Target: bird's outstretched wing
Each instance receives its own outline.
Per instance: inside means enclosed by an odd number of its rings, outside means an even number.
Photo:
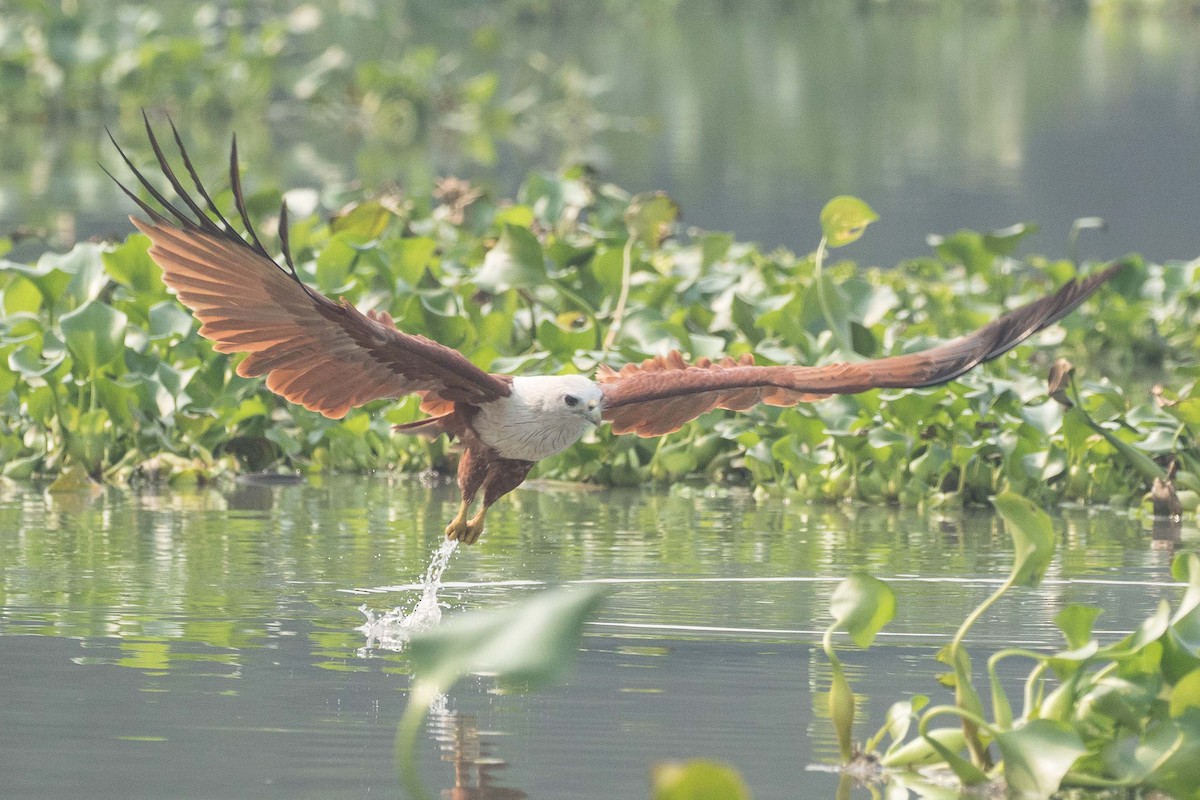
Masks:
[[[759,403],[782,407],[822,399],[834,394],[849,394],[875,388],[905,388],[929,386],[950,381],[976,366],[1005,353],[1027,337],[1064,317],[1125,265],[1117,263],[1085,279],[1069,282],[1055,293],[1019,307],[970,334],[928,350],[880,359],[815,366],[756,366],[750,353],[738,360],[728,357],[716,363],[704,358],[689,365],[677,351],[616,370],[602,365],[597,378],[603,392],[603,418],[611,423],[615,432],[654,436],[673,432],[689,421],[715,408],[741,411]]]
[[[480,403],[510,394],[510,378],[487,373],[470,363],[461,353],[422,336],[399,332],[386,313],[362,313],[345,301],[334,302],[302,282],[296,272],[288,246],[286,204],[281,209],[279,229],[284,266],[278,265],[261,243],[248,217],[239,178],[236,139],[231,149],[230,180],[236,208],[247,233],[241,236],[218,210],[200,181],[172,122],[171,128],[184,165],[203,205],[185,189],[164,154],[147,118],[146,130],[158,164],[184,208],[172,204],[138,171],[114,138],[113,142],[125,163],[160,208],[155,208],[117,180],[118,185],[150,218],[130,220],[153,241],[149,254],[163,270],[163,281],[203,324],[199,333],[215,342],[215,351],[248,354],[236,369],[244,377],[265,375],[268,388],[292,402],[331,418],[342,418],[350,408],[375,399],[415,393],[422,397],[422,409],[430,413],[445,413],[453,402]]]

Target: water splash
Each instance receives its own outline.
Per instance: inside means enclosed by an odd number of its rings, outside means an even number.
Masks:
[[[364,604],[358,608],[367,616],[367,621],[357,629],[366,635],[365,650],[374,647],[397,651],[403,650],[413,634],[430,629],[437,625],[442,615],[442,606],[436,594],[442,585],[441,577],[458,545],[458,540],[445,540],[434,554],[421,584],[421,595],[415,606],[408,612],[402,607],[394,607],[391,611],[375,613]]]

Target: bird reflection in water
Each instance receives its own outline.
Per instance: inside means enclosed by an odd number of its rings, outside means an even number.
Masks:
[[[487,734],[480,730],[476,715],[447,710],[444,696],[430,712],[427,725],[441,752],[441,760],[452,764],[454,769],[454,783],[452,788],[442,789],[441,796],[447,800],[515,800],[528,797],[525,792],[496,785],[497,773],[508,767],[507,762],[493,755],[493,743],[487,740]]]

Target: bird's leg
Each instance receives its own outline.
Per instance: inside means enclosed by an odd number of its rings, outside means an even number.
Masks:
[[[485,458],[479,458],[469,446],[460,456],[457,475],[462,500],[458,513],[445,529],[446,538],[466,543],[472,543],[478,539],[481,531],[481,525],[473,533],[467,518],[470,506],[489,474],[489,461]]]
[[[484,520],[488,506],[485,502],[480,507],[476,514],[470,520],[466,522],[464,534],[459,536],[459,540],[465,544],[474,544],[482,534],[484,526]]]
[[[460,505],[459,511],[445,529],[445,535],[447,539],[456,539],[462,541],[469,528],[469,524],[466,520],[470,505],[470,499],[463,499]],[[475,536],[471,541],[478,538],[478,533]]]

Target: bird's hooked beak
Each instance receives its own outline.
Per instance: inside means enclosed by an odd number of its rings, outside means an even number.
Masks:
[[[599,426],[602,421],[602,411],[598,402],[593,401],[588,403],[586,410],[584,412],[585,419],[595,426]]]

